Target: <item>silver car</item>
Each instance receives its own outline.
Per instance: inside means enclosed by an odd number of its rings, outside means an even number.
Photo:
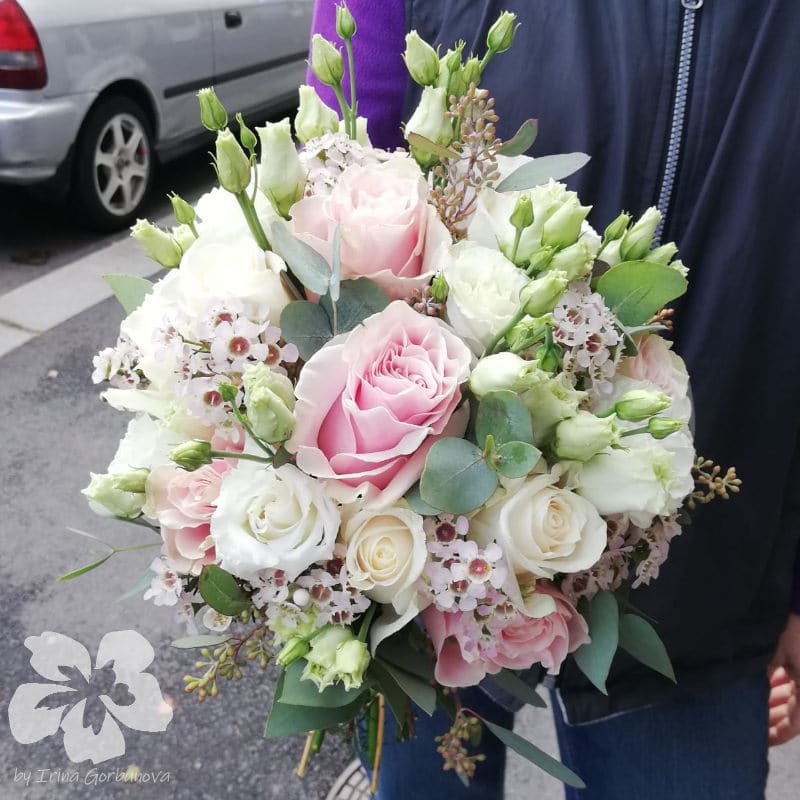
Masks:
[[[200,127],[196,91],[212,84],[229,110],[260,118],[292,104],[304,75],[313,0],[122,0],[0,0],[0,182],[29,185],[46,182],[70,192],[85,223],[102,230],[128,226],[143,204],[157,160],[166,160],[202,143],[207,133]]]

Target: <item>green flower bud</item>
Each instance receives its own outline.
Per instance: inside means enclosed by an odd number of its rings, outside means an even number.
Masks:
[[[172,192],[169,196],[172,206],[175,219],[179,225],[190,225],[194,223],[196,216],[195,210],[192,206],[176,193]]]
[[[556,425],[553,447],[554,452],[560,459],[579,461],[586,461],[607,448],[619,444],[619,429],[612,417],[600,418],[586,411],[579,411],[576,416],[563,420]]]
[[[371,147],[371,143],[368,136],[367,129],[368,120],[362,116],[358,116],[356,119],[356,134],[355,141],[365,147]],[[339,132],[342,133],[347,134],[347,129],[344,120],[339,121]]]
[[[602,242],[604,245],[610,241],[614,241],[623,237],[630,223],[631,218],[629,214],[622,212],[606,227],[603,235]]]
[[[337,677],[343,682],[346,690],[356,689],[362,685],[364,673],[371,661],[367,644],[356,639],[344,642],[337,647],[336,652],[335,669]]]
[[[519,353],[533,346],[544,338],[547,325],[550,317],[546,316],[545,317],[537,318],[526,317],[509,331],[505,337],[506,342],[513,353]]]
[[[528,282],[520,292],[520,302],[527,314],[534,317],[539,316],[552,311],[556,303],[564,292],[569,282],[567,275],[563,271],[553,270]]]
[[[189,248],[193,245],[196,240],[195,233],[189,225],[184,224],[182,225],[174,226],[172,229],[172,236],[174,240],[185,254]]]
[[[622,395],[614,406],[614,411],[619,419],[635,422],[642,421],[659,413],[671,405],[671,398],[662,392],[655,392],[643,390],[632,390]]]
[[[510,217],[510,222],[513,227],[518,230],[523,230],[533,224],[534,215],[531,198],[529,194],[524,193],[520,194]]]
[[[506,51],[512,46],[516,30],[519,25],[515,25],[516,18],[516,14],[506,11],[501,13],[498,18],[489,30],[487,37],[487,46],[489,50],[494,53],[500,53]]]
[[[200,110],[201,122],[204,127],[211,131],[219,131],[225,128],[228,122],[228,116],[227,112],[217,96],[214,88],[203,88],[197,94]]]
[[[405,36],[406,48],[403,58],[412,80],[423,86],[430,86],[435,84],[439,76],[440,68],[439,58],[435,50],[419,36],[417,31],[413,30]]]
[[[646,257],[651,247],[656,229],[661,219],[661,213],[654,207],[649,207],[636,223],[625,233],[620,246],[620,253],[622,261],[638,260]]]
[[[548,219],[544,222],[541,241],[543,245],[558,248],[564,248],[575,243],[580,236],[582,223],[590,210],[592,206],[582,206],[579,201],[575,198],[561,204]]]
[[[560,367],[562,363],[562,354],[560,348],[553,343],[543,345],[537,350],[536,355],[537,360],[543,370],[549,373],[555,373]]]
[[[290,436],[295,424],[295,418],[292,412],[295,405],[295,397],[291,380],[285,376],[271,370],[263,362],[246,367],[243,376],[243,384],[245,388],[245,403],[248,418],[256,435],[268,443],[284,442]]]
[[[579,241],[556,252],[553,256],[547,269],[564,271],[570,281],[581,279],[590,273],[594,262],[594,256],[585,241]]]
[[[684,427],[684,423],[679,419],[660,417],[653,417],[648,421],[647,429],[651,436],[656,439],[663,439],[670,435],[679,431]]]
[[[477,85],[480,81],[481,75],[481,68],[479,59],[475,56],[468,58],[462,69],[461,77],[466,87],[473,83]]]
[[[547,269],[550,265],[556,252],[554,247],[543,247],[532,253],[529,263],[529,268],[532,274],[536,275]]]
[[[188,471],[194,471],[205,465],[212,463],[211,452],[211,446],[208,441],[198,440],[194,440],[182,444],[172,450],[169,458],[180,467]]]
[[[220,185],[229,192],[237,194],[247,189],[251,179],[251,167],[249,159],[230,130],[226,129],[217,133],[216,147],[215,166]]]
[[[154,225],[147,220],[138,219],[131,229],[131,235],[141,246],[149,257],[166,268],[179,267],[183,253],[181,248],[174,238],[169,234]]]
[[[305,657],[310,649],[310,644],[306,638],[294,637],[287,641],[276,657],[275,660],[278,665],[285,668],[301,658]]]
[[[449,74],[461,69],[462,63],[462,55],[466,44],[464,40],[459,40],[453,48],[447,50],[446,54],[440,59],[440,67],[445,69]]]
[[[476,397],[480,398],[492,391],[508,390],[515,392],[525,391],[542,378],[537,362],[527,361],[512,352],[503,352],[487,356],[480,360],[470,375],[470,389]]]
[[[431,299],[437,303],[445,303],[449,293],[449,287],[443,273],[439,272],[435,276],[431,284]]]
[[[134,519],[140,516],[145,499],[144,491],[139,492],[127,491],[119,487],[117,480],[121,476],[112,474],[100,474],[90,473],[90,484],[81,491],[87,498],[90,506],[94,512],[103,516],[125,519]]]
[[[344,40],[348,40],[352,38],[356,31],[356,24],[354,19],[346,4],[342,3],[336,7],[336,31],[338,36]]]
[[[664,265],[668,265],[676,254],[678,249],[676,244],[673,242],[669,242],[648,252],[645,257],[647,261]]]
[[[136,469],[126,473],[113,474],[113,486],[120,491],[141,494],[145,492],[147,478],[150,473],[149,469],[141,468],[143,469]]]
[[[311,640],[311,648],[306,657],[306,666],[300,679],[313,681],[321,692],[340,677],[336,667],[337,648],[347,642],[356,641],[352,632],[348,627],[330,625]]]
[[[416,133],[438,144],[446,146],[450,144],[453,135],[452,124],[445,116],[446,105],[444,89],[431,86],[426,86],[423,90],[420,102],[416,110],[406,124],[404,133],[407,138],[410,133]],[[412,145],[410,149],[416,160],[423,166],[428,166],[438,160],[436,156]]]
[[[246,124],[241,113],[236,113],[236,120],[239,126],[239,135],[242,146],[252,155],[255,151],[258,141],[255,134]]]
[[[266,123],[265,127],[257,129],[262,145],[261,163],[258,176],[260,188],[269,199],[277,213],[287,219],[292,206],[303,196],[306,182],[306,173],[302,166],[291,133],[290,122],[288,117],[276,123]]]
[[[323,103],[313,86],[303,85],[299,89],[300,102],[295,121],[295,130],[298,140],[304,144],[311,139],[320,137],[338,130],[340,121],[338,113]]]
[[[341,53],[334,45],[319,34],[313,34],[311,49],[311,69],[315,76],[324,84],[330,86],[336,86],[341,83],[344,73],[344,66]]]

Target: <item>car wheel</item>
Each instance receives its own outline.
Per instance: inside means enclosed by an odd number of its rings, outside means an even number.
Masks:
[[[133,222],[142,207],[152,180],[154,165],[151,127],[146,115],[140,106],[130,98],[113,96],[102,100],[91,110],[85,121],[77,143],[73,190],[73,194],[78,204],[78,219],[81,224],[94,229],[108,231],[124,228]]]

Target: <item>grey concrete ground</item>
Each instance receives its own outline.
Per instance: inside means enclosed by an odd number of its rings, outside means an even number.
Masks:
[[[273,676],[254,671],[239,684],[223,686],[223,696],[202,706],[182,693],[181,676],[192,669],[193,654],[167,647],[179,632],[169,613],[142,602],[140,598],[118,599],[137,580],[153,556],[152,550],[116,556],[96,571],[70,583],[56,584],[53,577],[91,559],[92,542],[66,532],[67,525],[91,532],[118,546],[144,540],[137,528],[96,518],[85,505],[80,493],[90,470],[104,471],[125,425],[125,416],[102,405],[90,380],[92,354],[114,341],[122,312],[110,299],[92,307],[0,358],[0,471],[5,489],[0,495],[0,606],[3,612],[3,667],[0,682],[0,798],[128,798],[202,800],[237,796],[289,800],[321,799],[352,753],[347,742],[329,740],[303,782],[292,774],[302,749],[301,737],[267,742],[260,735],[269,704]],[[85,764],[77,768],[68,761],[58,736],[34,745],[19,745],[10,735],[5,707],[18,684],[36,680],[23,641],[48,629],[77,638],[92,651],[105,632],[131,628],[143,633],[157,649],[152,671],[175,707],[173,722],[164,734],[127,733],[125,756],[98,766],[99,773],[135,765],[145,772],[169,773],[169,782],[152,785],[101,784]],[[796,800],[800,794],[800,742],[774,750],[768,800]],[[506,797],[554,800],[562,796],[559,784],[512,755]],[[550,752],[556,752],[548,712],[532,710],[521,715],[519,729]],[[108,271],[123,271],[132,250],[116,246],[108,252]],[[80,783],[69,782],[77,769]]]

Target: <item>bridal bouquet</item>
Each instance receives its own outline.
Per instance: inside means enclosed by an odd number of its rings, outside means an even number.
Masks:
[[[324,730],[364,718],[361,747],[378,772],[385,714],[393,714],[400,737],[413,735],[414,715],[444,706],[454,723],[438,740],[446,766],[468,780],[481,757],[466,747],[482,724],[457,691],[488,679],[527,702],[544,703],[518,672],[535,668],[555,675],[569,655],[602,692],[617,647],[673,680],[672,667],[653,626],[629,605],[629,591],[656,578],[681,527],[683,507],[738,491],[738,478],[694,454],[688,374],[662,333],[672,324],[664,306],[687,290],[687,272],[672,243],[653,247],[660,214],[651,208],[635,221],[623,212],[599,234],[585,221],[590,209],[559,181],[589,160],[581,154],[528,158],[537,130],[531,119],[507,142],[497,138],[494,102],[479,81],[488,62],[513,44],[515,15],[504,12],[490,30],[484,56],[466,56],[462,42],[441,56],[412,31],[404,57],[412,78],[423,86],[421,102],[404,129],[409,151],[387,152],[369,144],[368,121],[358,116],[351,42],[356,23],[343,5],[336,24],[345,52],[318,36],[313,39],[311,69],[337,95],[339,110],[325,106],[312,87],[301,87],[294,142],[288,118],[252,132],[238,114],[237,137],[213,89],[199,92],[202,122],[216,134],[214,166],[220,183],[193,206],[173,195],[177,226],[168,232],[140,220],[132,234],[168,272],[156,284],[126,275],[107,277],[127,312],[117,343],[96,356],[94,380],[110,384],[102,396],[112,407],[135,414],[106,474],[93,474],[85,493],[96,512],[138,524],[161,548],[146,577],[144,599],[175,607],[189,631],[175,646],[200,649],[199,674],[185,676],[185,690],[203,699],[216,696],[223,679],[238,678],[245,664],[274,662],[282,669],[264,731],[268,737],[308,731],[305,759],[319,748]],[[512,732],[485,722],[502,741],[570,784],[581,785],[578,776]],[[66,576],[72,578],[105,561],[115,550]]]

